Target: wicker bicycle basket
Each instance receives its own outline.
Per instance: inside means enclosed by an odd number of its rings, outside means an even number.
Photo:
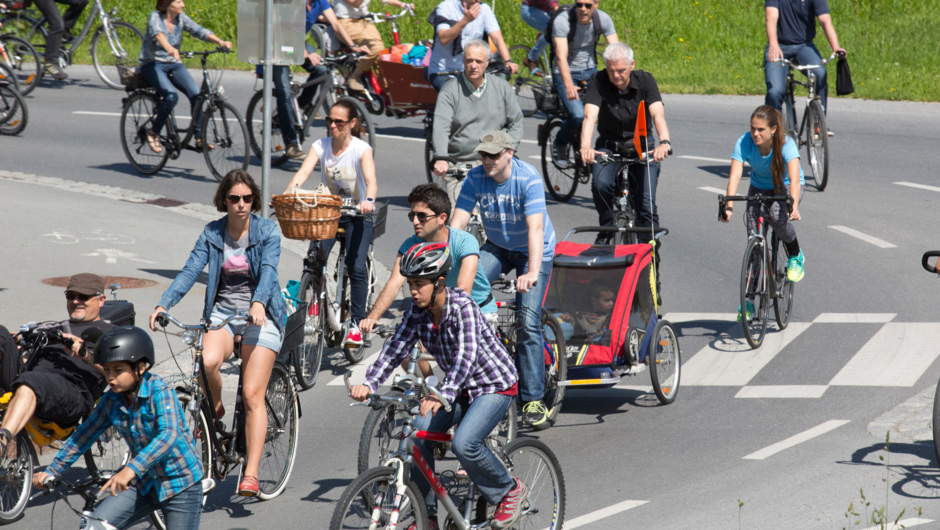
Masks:
[[[340,217],[340,208],[343,203],[339,195],[313,194],[308,193],[304,194],[300,193],[286,194],[274,196],[272,202],[284,237],[299,240],[321,240],[335,238]]]

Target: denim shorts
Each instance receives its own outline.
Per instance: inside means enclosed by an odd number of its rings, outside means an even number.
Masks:
[[[262,329],[253,325],[241,324],[237,325],[230,323],[224,328],[233,336],[242,334],[242,345],[255,345],[264,347],[270,349],[276,353],[279,352],[282,342],[282,334],[275,325],[269,315],[266,315],[266,323]],[[232,309],[223,307],[219,304],[215,304],[210,315],[211,323],[217,325],[227,318],[239,314],[243,314]]]

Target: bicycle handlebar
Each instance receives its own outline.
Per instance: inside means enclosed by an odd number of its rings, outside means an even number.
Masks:
[[[368,396],[364,402],[356,402],[349,405],[352,406],[369,406],[376,409],[382,408],[382,402],[391,402],[398,403],[404,406],[408,406],[415,400],[419,400],[424,396],[420,395],[428,393],[438,398],[446,412],[451,412],[452,406],[448,400],[431,384],[435,381],[430,381],[414,374],[408,374],[398,381],[414,379],[414,387],[418,392],[414,394],[414,390],[406,392],[404,396],[390,396],[373,393]],[[351,398],[351,393],[352,387],[349,381],[351,373],[347,372],[344,375],[344,383],[347,389],[347,393]],[[431,377],[436,381],[436,377]]]
[[[631,165],[637,163],[645,163],[650,162],[649,152],[639,153],[637,157],[630,157],[617,153],[609,153],[601,151],[597,151],[595,154],[595,162],[601,165],[616,164]],[[670,157],[673,153],[673,149],[670,147],[668,151]]]
[[[827,59],[821,59],[822,65],[797,65],[790,61],[784,57],[782,57],[777,61],[784,64],[790,68],[797,70],[802,71],[818,68],[826,66],[829,62],[840,54],[834,51]]]
[[[788,209],[792,208],[793,198],[789,195],[784,194],[772,195],[757,194],[752,196],[746,196],[736,195],[730,196],[718,195],[719,206],[718,221],[725,220],[724,214],[726,210],[727,201],[749,201],[764,203],[780,201],[786,202]]]
[[[923,268],[929,272],[933,273],[937,272],[936,266],[937,262],[934,262],[934,264],[932,267],[929,262],[930,258],[936,257],[940,258],[940,250],[931,251],[925,252],[922,258],[922,264]]]
[[[180,52],[180,58],[193,58],[194,56],[198,56],[207,57],[212,54],[219,53],[232,53],[232,50],[221,46],[217,46],[214,50],[196,51],[190,51]]]
[[[199,324],[191,324],[193,325],[184,324],[166,312],[160,312],[156,319],[156,323],[165,329],[168,323],[171,323],[183,330],[206,332],[221,329],[230,323],[237,321],[235,325],[248,323],[248,316],[240,315],[234,315],[227,318],[217,325],[212,325],[210,321],[201,320]]]
[[[465,178],[468,173],[475,167],[473,164],[468,163],[464,164],[456,164],[454,168],[446,171],[446,176],[451,176],[455,177],[459,179]],[[444,160],[451,161],[444,158],[440,158],[437,160]]]

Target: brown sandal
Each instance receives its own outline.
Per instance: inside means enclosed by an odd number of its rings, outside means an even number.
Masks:
[[[163,151],[162,144],[159,136],[151,131],[147,131],[147,140],[151,150],[157,154],[161,154]]]
[[[197,151],[202,151],[203,149],[203,143],[202,139],[196,139],[195,142],[195,147]],[[210,151],[215,149],[215,146],[212,144],[207,144]]]

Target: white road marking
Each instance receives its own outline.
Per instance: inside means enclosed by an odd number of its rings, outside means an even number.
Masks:
[[[642,505],[650,501],[627,500],[569,520],[564,521],[564,527],[569,530],[577,528],[617,514]]]
[[[727,190],[724,190],[708,186],[703,186],[698,188],[698,189],[715,193],[725,195]]]
[[[679,324],[687,325],[698,321],[723,322],[733,322],[736,318],[737,313],[696,313],[670,312],[664,315],[663,320],[667,320],[674,325]]]
[[[875,386],[912,387],[940,353],[936,346],[940,341],[940,324],[932,323],[887,323],[863,346],[831,381],[829,385],[850,386]]]
[[[744,386],[785,347],[794,339],[810,327],[811,323],[799,323],[791,322],[786,330],[780,331],[768,330],[760,349],[752,350],[741,335],[743,331],[740,324],[736,324],[727,329],[719,338],[706,346],[684,363],[681,383],[685,386]]]
[[[350,377],[350,383],[354,385],[362,384],[365,378],[366,371],[378,357],[380,350],[363,359],[349,370],[351,372]],[[343,376],[338,376],[326,384],[329,386],[344,386],[344,380]]]
[[[814,319],[812,323],[887,323],[893,320],[897,313],[822,313]]]
[[[735,396],[737,398],[818,398],[822,397],[828,387],[825,385],[765,385],[761,386],[743,386]]]
[[[892,244],[880,239],[847,227],[838,225],[833,225],[828,227],[830,228],[861,240],[881,248],[896,248],[896,245]]]
[[[921,189],[929,191],[940,192],[940,187],[932,186],[921,184],[906,182],[896,182],[893,184],[910,187],[918,189]]]
[[[73,114],[80,115],[108,116],[111,117],[120,117],[122,113],[104,112],[82,111],[73,111]]]
[[[704,157],[684,155],[677,155],[676,158],[703,161],[720,163],[730,165],[731,159],[724,159]]]
[[[850,422],[850,420],[831,420],[817,426],[760,450],[743,457],[743,459],[762,460],[774,455],[779,452],[826,433],[844,425]]]
[[[934,522],[934,520],[917,518],[911,518],[909,519],[905,519],[889,525],[885,527],[880,526],[872,526],[865,530],[881,530],[885,528],[888,530],[897,530],[914,526],[917,526]]]

